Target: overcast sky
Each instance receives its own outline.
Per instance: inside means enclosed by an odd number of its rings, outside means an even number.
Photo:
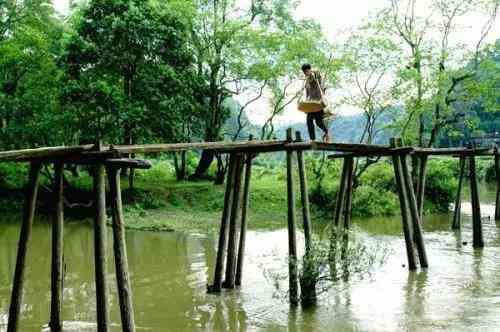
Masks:
[[[320,23],[327,37],[332,41],[341,41],[345,35],[345,31],[353,27],[359,26],[368,15],[389,4],[389,0],[353,0],[343,1],[321,0],[303,0],[296,13],[299,18],[313,18]],[[471,45],[477,41],[484,18],[477,14],[463,19],[460,23],[463,27],[459,32],[454,35],[456,39],[451,42],[459,42]],[[252,122],[260,124],[266,119],[267,111],[267,102],[263,100],[249,108],[248,114]],[[291,122],[304,121],[305,115],[295,110],[297,105],[290,105],[283,116],[278,120],[282,122]],[[67,13],[69,0],[53,0],[56,8],[62,14]],[[500,37],[500,19],[498,19],[495,27],[491,32],[487,41],[492,41]],[[428,4],[430,0],[419,0],[417,4],[417,9],[421,14],[429,8]],[[350,108],[346,107],[336,111],[342,114],[352,114],[354,111]]]

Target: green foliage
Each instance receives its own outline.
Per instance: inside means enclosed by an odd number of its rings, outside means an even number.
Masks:
[[[448,211],[449,205],[455,197],[458,184],[456,173],[456,168],[457,160],[449,159],[437,159],[428,161],[428,166],[426,184],[426,191],[425,195],[426,201],[431,203],[433,205],[433,209],[444,212]]]
[[[189,50],[187,27],[167,3],[153,3],[136,0],[126,1],[94,0],[82,9],[76,24],[75,32],[68,35],[63,60],[65,75],[63,93],[63,102],[74,132],[79,133],[78,141],[93,141],[98,137],[114,143],[145,141],[186,141],[197,130],[203,104],[204,90],[203,77],[197,76]]]
[[[393,192],[375,187],[362,185],[357,187],[353,196],[353,216],[363,217],[378,216],[386,216],[396,214],[399,208],[399,200],[397,195]]]

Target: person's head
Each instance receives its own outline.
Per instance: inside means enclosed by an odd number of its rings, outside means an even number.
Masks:
[[[305,76],[309,76],[311,74],[312,68],[310,64],[303,64],[301,68]]]

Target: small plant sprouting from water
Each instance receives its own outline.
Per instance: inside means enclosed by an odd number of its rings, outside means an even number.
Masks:
[[[374,270],[385,262],[389,252],[387,247],[368,241],[364,241],[355,232],[338,227],[329,237],[315,237],[310,248],[298,262],[299,278],[301,294],[300,298],[302,306],[308,306],[316,304],[319,295],[328,291],[335,285],[341,282],[345,283],[363,279],[371,275]],[[282,269],[271,271],[265,271],[266,278],[270,278],[276,289],[280,293],[280,283],[288,278],[288,269]]]

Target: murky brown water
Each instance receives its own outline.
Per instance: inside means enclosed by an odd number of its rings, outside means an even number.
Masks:
[[[211,236],[140,232],[127,232],[127,245],[133,290],[138,331],[481,331],[500,331],[500,225],[491,220],[484,220],[485,250],[472,250],[470,217],[464,217],[464,226],[461,233],[450,232],[451,215],[435,216],[426,217],[424,229],[430,267],[427,271],[409,272],[403,265],[406,261],[399,218],[383,218],[357,221],[363,239],[384,244],[393,250],[387,261],[368,278],[337,286],[322,296],[318,307],[309,310],[291,309],[282,293],[277,292],[272,280],[264,276],[264,270],[271,266],[281,266],[287,250],[286,230],[249,232],[248,253],[245,268],[244,284],[241,290],[216,296],[206,294],[206,285],[212,275],[216,240]],[[66,269],[63,317],[66,331],[94,331],[95,308],[93,274],[93,239],[90,225],[67,222],[65,232],[65,255]],[[24,304],[22,310],[21,332],[42,331],[49,318],[50,279],[50,224],[39,220],[35,226],[29,256]],[[5,331],[11,284],[19,229],[17,223],[2,223],[0,230],[0,331]],[[112,259],[109,259],[109,269],[113,331],[120,331],[120,323]],[[484,194],[483,214],[492,213],[492,194]],[[468,212],[465,202],[463,212]]]

